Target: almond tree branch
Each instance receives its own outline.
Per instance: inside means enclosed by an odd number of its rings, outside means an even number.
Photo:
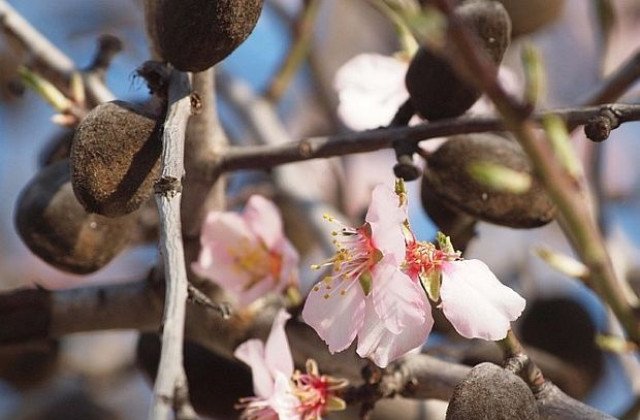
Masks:
[[[231,148],[217,161],[210,161],[209,174],[214,178],[221,172],[249,169],[265,169],[292,162],[370,152],[392,147],[394,142],[416,144],[421,141],[460,134],[503,131],[509,127],[501,117],[460,117],[460,118],[441,120],[410,127],[401,127],[385,128],[320,137],[314,137],[278,145],[247,146]],[[605,105],[551,110],[531,115],[530,122],[540,122],[547,114],[559,115],[567,124],[576,126],[587,124],[592,117],[601,115],[604,109],[610,109],[617,117],[620,124],[640,120],[640,105],[624,104]]]
[[[463,63],[453,63],[455,68],[465,66],[469,72],[476,75],[475,83],[482,88],[492,100],[504,119],[506,128],[512,132],[530,158],[548,193],[558,206],[560,223],[562,227],[577,253],[590,270],[589,281],[590,285],[601,298],[609,304],[620,320],[630,338],[636,343],[640,343],[640,328],[633,309],[621,291],[602,237],[592,214],[581,190],[556,158],[549,144],[536,130],[537,124],[523,112],[524,108],[505,92],[498,82],[487,59],[481,55],[475,47],[472,37],[454,14],[452,4],[447,0],[435,0],[435,4],[447,17],[449,24],[449,34],[455,44],[460,50]]]
[[[0,294],[0,344],[13,344],[44,338],[56,338],[70,333],[114,329],[132,329],[142,331],[154,331],[159,327],[162,315],[163,283],[151,280],[144,280],[133,283],[86,287],[76,289],[52,291],[41,289],[26,289]],[[373,383],[349,386],[344,397],[352,403],[375,399],[401,397],[413,399],[450,399],[455,387],[470,372],[470,367],[441,360],[426,354],[408,356],[391,363]],[[189,303],[186,338],[226,357],[231,357],[234,348],[248,337],[267,336],[279,304],[271,301],[251,324],[245,324],[225,321],[218,311],[205,310],[200,304]],[[334,355],[330,355],[313,330],[303,324],[291,321],[287,326],[287,331],[296,364],[300,366],[310,357],[318,361],[321,372],[349,378],[354,385],[360,376],[360,369],[367,364],[351,350]],[[550,383],[546,383],[536,394],[543,419],[609,419],[611,418],[567,396]]]
[[[74,73],[80,72],[71,59],[56,47],[45,37],[32,26],[13,8],[4,0],[0,0],[0,27],[8,38],[13,41],[20,48],[26,50],[32,58],[34,66],[43,71],[60,90],[67,91],[69,81]],[[110,101],[116,98],[98,77],[94,77],[89,72],[89,77],[84,79],[86,92],[92,100],[97,103]]]
[[[184,149],[186,129],[191,110],[191,91],[189,78],[186,73],[173,71],[170,76],[168,90],[168,108],[163,131],[162,170],[161,176],[155,186],[155,195],[161,222],[160,248],[164,263],[166,295],[162,329],[162,351],[154,387],[152,407],[149,414],[149,420],[168,420],[174,410],[178,416],[184,412],[189,400],[181,397],[187,394],[187,384],[183,364],[183,345],[188,285],[181,231],[180,206],[182,191],[182,179],[184,175]]]

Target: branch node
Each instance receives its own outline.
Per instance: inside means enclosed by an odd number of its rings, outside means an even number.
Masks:
[[[198,115],[201,113],[203,105],[201,99],[200,95],[196,92],[192,92],[190,96],[191,106],[191,115],[193,116]]]
[[[584,132],[589,139],[595,142],[602,142],[608,138],[612,130],[618,127],[620,123],[619,119],[614,110],[610,107],[604,107],[600,110],[599,114],[594,116],[589,119],[584,128]]]
[[[136,75],[143,78],[146,82],[149,90],[151,94],[154,94],[166,100],[168,91],[169,81],[171,74],[171,69],[163,63],[156,61],[150,61],[145,62],[135,70]]]
[[[104,76],[113,59],[123,48],[121,40],[117,37],[112,35],[103,35],[98,38],[98,47],[92,62],[86,70],[88,72],[93,72],[99,74],[102,79]]]
[[[165,196],[169,196],[173,197],[177,194],[182,192],[182,184],[180,179],[174,177],[168,176],[164,176],[159,179],[154,185],[154,190],[155,194],[159,194]]]

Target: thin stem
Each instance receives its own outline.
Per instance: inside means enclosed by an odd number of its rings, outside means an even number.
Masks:
[[[596,89],[588,94],[585,100],[579,102],[587,105],[593,105],[611,102],[616,100],[622,96],[628,89],[631,86],[637,81],[640,76],[640,48],[626,61],[605,79],[603,83],[599,85]]]
[[[184,148],[186,127],[191,112],[190,83],[187,73],[173,71],[169,80],[168,109],[163,131],[162,175],[155,186],[157,204],[161,221],[160,249],[164,260],[166,291],[165,306],[163,318],[162,349],[153,395],[153,403],[149,415],[149,420],[168,420],[173,411],[182,412],[182,405],[189,402],[185,399],[176,396],[186,395],[187,384],[183,364],[183,344],[188,286],[181,231],[180,206],[182,187],[182,179],[184,175]]]
[[[274,103],[278,103],[288,87],[307,57],[310,49],[315,27],[315,23],[322,0],[308,0],[304,2],[304,7],[295,23],[294,30],[295,39],[281,65],[264,94],[265,98]]]
[[[477,76],[475,83],[480,85],[494,103],[505,121],[505,125],[515,136],[531,160],[547,191],[558,207],[560,224],[576,251],[590,271],[589,284],[603,300],[609,304],[620,320],[629,336],[635,342],[640,344],[640,331],[633,309],[621,291],[607,250],[592,213],[584,197],[584,193],[564,169],[555,157],[548,142],[536,132],[537,125],[522,112],[522,106],[510,97],[499,84],[488,60],[478,52],[469,33],[454,15],[451,3],[447,0],[435,0],[436,4],[449,20],[450,36],[460,50],[462,59],[470,71]]]
[[[60,90],[65,91],[68,83],[74,73],[79,71],[71,59],[56,47],[45,37],[28,23],[23,17],[4,0],[0,0],[0,28],[26,50],[30,53],[33,59],[33,65],[37,68],[42,69],[47,78],[55,84]],[[87,77],[85,81],[85,87],[90,98],[96,103],[107,102],[116,98],[98,77]]]
[[[495,342],[502,350],[504,354],[504,361],[505,367],[523,378],[534,391],[538,389],[545,383],[545,379],[539,367],[531,359],[526,352],[522,344],[512,330],[509,330],[505,339]]]

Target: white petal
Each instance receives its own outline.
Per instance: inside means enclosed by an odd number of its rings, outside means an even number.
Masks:
[[[250,366],[252,373],[253,386],[255,395],[265,398],[269,398],[273,392],[273,379],[269,368],[265,360],[263,341],[256,339],[251,339],[241,344],[234,352],[234,356],[245,363]]]
[[[389,123],[401,105],[407,100],[408,96],[404,83],[404,79],[408,64],[393,57],[376,54],[361,54],[346,62],[337,72],[334,81],[334,86],[338,93],[339,99],[338,114],[345,124],[353,130],[362,130],[376,128]]]
[[[327,344],[331,353],[339,352],[347,348],[353,342],[364,319],[365,296],[357,280],[345,280],[340,282],[332,280],[332,288],[327,290],[325,281],[319,282],[308,294],[302,313],[303,320],[314,329]]]
[[[275,379],[275,385],[273,394],[269,400],[270,407],[278,414],[278,420],[298,420],[301,418],[297,411],[297,408],[300,404],[300,399],[293,394],[291,384],[289,378],[279,372]]]
[[[385,323],[385,328],[396,334],[401,333],[405,328],[422,324],[427,310],[424,291],[395,265],[386,263],[386,257],[375,267],[372,292],[373,305],[380,318]]]
[[[442,271],[443,279],[440,294],[442,301],[442,308],[445,315],[459,333],[466,338],[480,338],[493,341],[505,338],[510,326],[510,321],[516,320],[524,309],[526,301],[511,289],[503,285],[481,260],[448,261],[442,265]]]
[[[364,323],[358,334],[358,340],[357,353],[362,357],[367,357],[372,359],[377,366],[384,368],[390,362],[423,345],[427,338],[433,326],[433,320],[430,310],[426,313],[422,324],[411,328],[407,328],[399,334],[394,334],[384,327],[384,323],[379,319],[373,305],[367,305],[366,313]]]
[[[291,316],[286,310],[281,309],[275,317],[270,333],[265,345],[265,357],[266,363],[275,378],[275,372],[280,372],[290,378],[294,371],[294,367],[290,349],[285,330],[285,325],[287,321]]]
[[[407,217],[406,207],[399,207],[399,198],[391,188],[384,184],[379,184],[374,189],[372,193],[372,200],[366,215],[366,221],[371,225],[373,244],[378,249],[386,256],[391,255],[395,258],[397,264],[399,264],[405,259],[406,248],[405,239],[402,230],[402,225]]]

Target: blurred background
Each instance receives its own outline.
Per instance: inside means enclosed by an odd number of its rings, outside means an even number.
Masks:
[[[556,224],[533,230],[515,230],[481,223],[466,255],[483,259],[503,281],[510,283],[528,298],[529,315],[522,319],[523,339],[568,359],[582,353],[585,360],[573,360],[586,373],[587,386],[576,391],[587,403],[615,416],[623,415],[633,400],[633,393],[640,389],[630,378],[640,379],[635,360],[601,352],[594,344],[594,333],[616,331],[607,312],[584,286],[551,270],[531,253],[532,247],[543,245],[561,252],[571,252]],[[27,349],[0,348],[0,419],[144,419],[150,399],[149,383],[136,369],[134,359],[137,334],[131,331],[73,335],[53,342],[37,343]],[[141,279],[156,260],[156,246],[133,246],[97,274],[76,276],[56,270],[39,260],[23,245],[14,228],[14,206],[20,191],[39,169],[38,158],[47,145],[64,131],[49,121],[55,112],[30,89],[20,94],[6,87],[15,77],[16,55],[0,36],[0,201],[0,290],[39,285],[50,289]],[[520,52],[524,44],[535,44],[544,58],[548,86],[540,108],[571,107],[591,92],[598,82],[640,48],[640,3],[636,0],[611,0],[616,19],[605,37],[597,10],[601,1],[557,0],[558,12],[546,24],[513,40],[504,63],[515,90],[522,85]],[[276,108],[291,139],[349,131],[349,124],[337,114],[341,94],[334,87],[334,77],[341,66],[360,53],[394,54],[399,47],[392,25],[365,0],[324,0],[316,20],[310,61],[302,67]],[[113,34],[123,41],[123,51],[116,56],[107,74],[107,85],[120,100],[141,101],[149,96],[145,84],[133,75],[137,67],[149,57],[141,2],[133,0],[58,1],[14,0],[9,2],[20,14],[82,68],[90,63],[100,35]],[[639,285],[640,197],[639,191],[640,124],[624,124],[604,143],[602,179],[604,224],[617,268],[634,285]],[[292,43],[291,23],[301,10],[301,0],[266,0],[266,6],[255,30],[248,40],[216,69],[221,74],[259,94],[266,89]],[[309,196],[333,203],[354,219],[360,217],[368,204],[369,190],[378,182],[392,182],[393,151],[380,152],[332,160],[330,173],[320,170],[322,163],[305,164]],[[223,93],[217,100],[224,127],[233,143],[251,143],[252,134]],[[420,207],[419,182],[411,183],[411,220],[422,239],[431,239],[436,229]],[[243,186],[264,176],[258,172],[233,175],[230,181],[230,196],[241,193]],[[580,131],[575,136],[576,148],[587,156],[590,149]],[[442,412],[421,407],[415,417],[437,418]],[[639,102],[639,85],[627,93],[621,102]],[[426,346],[438,353],[446,342],[434,338]],[[389,120],[371,121],[371,128],[388,124]],[[519,8],[526,8],[526,1],[512,1]]]

